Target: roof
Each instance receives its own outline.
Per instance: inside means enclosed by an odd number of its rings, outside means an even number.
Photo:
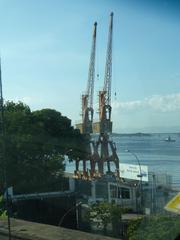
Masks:
[[[62,197],[75,195],[76,194],[72,191],[59,191],[57,192],[50,192],[40,193],[24,194],[15,195],[11,196],[12,201],[26,200],[35,199],[54,198],[52,197]]]

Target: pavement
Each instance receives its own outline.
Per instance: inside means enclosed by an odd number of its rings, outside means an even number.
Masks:
[[[49,225],[31,222],[17,219],[11,219],[11,226],[12,240],[18,240],[16,239],[27,240],[77,240],[109,240],[115,240],[115,238],[107,237],[99,235],[87,233],[81,231],[75,230]],[[0,220],[0,240],[8,240],[8,237],[4,236],[4,234],[8,234],[7,221],[8,220]]]

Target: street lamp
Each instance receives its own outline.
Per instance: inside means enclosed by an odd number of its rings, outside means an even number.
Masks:
[[[77,209],[78,209],[78,208],[82,203],[83,202],[79,202],[74,205],[76,206],[71,207],[61,218],[58,225],[60,227],[62,224],[64,220],[64,219],[72,210]],[[79,224],[78,211],[76,211],[76,220],[77,228],[78,230]]]
[[[132,152],[128,149],[124,150],[129,153],[135,157],[137,161],[139,168],[139,172],[141,173],[136,176],[140,178],[140,210],[142,210],[142,203],[143,199],[142,190],[142,180],[143,174],[142,174],[140,161],[137,155],[133,152]]]

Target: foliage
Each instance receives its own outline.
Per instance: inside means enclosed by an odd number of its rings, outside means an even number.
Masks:
[[[107,224],[110,222],[111,218],[110,211],[110,207],[108,203],[106,202],[99,202],[101,203],[94,204],[91,209],[90,216],[90,220],[95,222],[97,223],[97,227],[101,228],[102,226],[104,229],[105,232],[106,230]]]
[[[6,102],[4,109],[5,128],[6,132],[5,137],[6,157],[5,155],[8,186],[13,186],[16,192],[21,193],[54,190],[59,190],[61,186],[61,182],[64,168],[63,159],[64,161],[64,154],[68,155],[72,158],[82,157],[82,155],[86,153],[86,145],[83,137],[78,131],[73,129],[70,119],[61,115],[61,113],[52,109],[45,109],[32,112],[28,106],[20,102],[18,103]],[[0,184],[3,185],[3,159],[1,153],[0,164],[1,162],[0,175]],[[0,143],[2,147],[2,137],[0,137]]]
[[[111,218],[112,228],[113,236],[117,237],[120,236],[122,230],[121,225],[121,220],[122,214],[126,212],[126,209],[124,209],[120,208],[117,204],[111,204],[110,210]]]
[[[170,240],[174,240],[180,232],[180,216],[161,214],[156,214],[158,215],[153,215],[146,217],[142,218],[144,219],[134,221],[134,220],[131,222],[128,228],[128,234],[129,240],[137,240],[141,239],[152,240],[156,239],[161,240],[166,240],[166,239]]]
[[[0,197],[0,220],[8,219],[7,218],[7,212],[4,208],[4,200],[2,194]]]
[[[142,221],[142,218],[137,218],[139,219],[135,219],[131,220],[131,221],[128,227],[127,234],[130,240],[132,238],[130,237],[134,237],[133,236],[139,227]]]
[[[107,231],[107,227],[108,223],[112,223],[114,233],[115,233],[116,236],[118,231],[114,230],[120,227],[121,217],[123,211],[118,205],[106,202],[101,202],[94,204],[91,206],[90,213],[90,220],[95,223],[96,223],[98,228],[103,228],[103,231],[105,235]]]

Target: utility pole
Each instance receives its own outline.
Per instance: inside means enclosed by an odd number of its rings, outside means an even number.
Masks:
[[[133,152],[132,152],[128,149],[125,151],[128,152],[133,156],[134,156],[137,161],[139,169],[140,174],[136,176],[139,177],[140,177],[140,211],[143,211],[143,201],[144,203],[143,195],[142,180],[143,174],[142,176],[142,171],[140,161],[137,155]]]
[[[152,212],[155,213],[156,211],[157,206],[156,201],[156,177],[155,173],[152,173],[152,184],[151,188],[153,189],[151,189],[152,195]]]
[[[2,139],[2,164],[3,168],[4,186],[5,195],[6,205],[7,214],[8,226],[8,234],[9,240],[11,240],[11,225],[10,220],[9,203],[8,189],[7,180],[7,170],[6,147],[6,141],[5,130],[4,113],[4,103],[3,99],[2,82],[1,64],[1,58],[0,60],[0,121],[1,127],[0,131]]]

